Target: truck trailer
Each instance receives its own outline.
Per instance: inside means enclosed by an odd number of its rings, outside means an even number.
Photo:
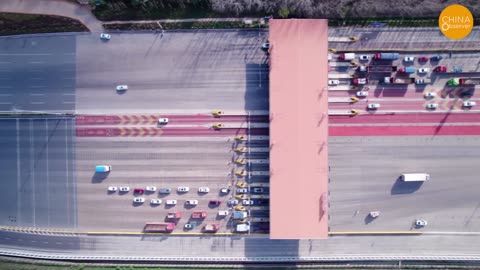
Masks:
[[[395,60],[399,59],[399,54],[397,53],[378,53],[373,56],[373,59],[378,60]]]
[[[147,222],[144,228],[144,232],[170,232],[174,230],[175,228],[175,223],[169,223],[153,222],[149,222],[148,224]]]
[[[459,78],[459,80],[458,80],[460,85],[480,85],[480,78]]]
[[[350,61],[354,59],[355,59],[355,53],[342,53],[338,58],[341,60],[346,61]]]
[[[399,78],[389,77],[385,77],[383,83],[388,84],[410,84],[415,83],[415,78]]]
[[[368,73],[385,73],[396,72],[397,70],[397,66],[378,65],[377,65],[372,65],[374,66],[368,66]]]
[[[406,73],[408,74],[417,72],[415,71],[417,70],[413,67],[404,67],[406,68],[402,68],[398,70],[398,72],[402,73]]]
[[[167,219],[180,219],[182,217],[182,213],[180,212],[171,212],[167,214]]]
[[[206,224],[203,229],[204,232],[217,232],[219,230],[220,226],[221,225],[217,223],[213,223],[211,224]]]
[[[401,179],[405,182],[422,181],[426,181],[430,179],[430,175],[426,173],[406,173],[408,174],[403,174],[401,175]]]
[[[203,211],[199,212],[193,212],[191,217],[194,219],[199,219],[208,217],[207,216],[207,212]]]

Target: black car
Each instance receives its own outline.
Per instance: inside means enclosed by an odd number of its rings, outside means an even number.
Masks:
[[[434,56],[430,58],[432,62],[433,61],[439,61],[443,59],[443,57],[439,55],[435,56]]]

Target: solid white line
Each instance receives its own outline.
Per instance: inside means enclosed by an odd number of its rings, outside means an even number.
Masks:
[[[0,61],[0,64],[8,64],[12,62],[4,61]]]
[[[34,53],[30,54],[0,54],[0,56],[44,56],[53,55],[50,53],[45,53],[37,54]]]
[[[28,63],[33,64],[42,64],[46,62],[42,61],[31,61]]]
[[[16,119],[16,144],[17,164],[17,213],[16,217],[19,221],[19,225],[20,223],[20,218],[21,200],[20,195],[22,194],[20,189],[21,185],[20,180],[21,179],[20,172],[21,174],[20,165],[20,119]]]
[[[49,141],[48,143],[49,135],[48,125],[48,121],[49,120],[45,121],[46,131],[46,138],[45,136],[46,142],[45,141],[46,149],[46,183],[47,191],[46,189],[47,201],[47,227],[50,227],[50,196],[49,192],[50,188],[49,183]]]
[[[32,104],[38,104],[36,105],[41,104],[45,104],[45,102],[29,102]]]
[[[40,85],[37,85],[33,86],[28,86],[31,88],[46,88],[47,86]]]
[[[65,133],[65,151],[66,157],[65,155],[66,165],[66,171],[65,169],[66,175],[66,187],[67,193],[69,190],[69,176],[68,159],[67,161],[68,155],[68,131],[68,121],[64,121],[65,123],[65,129],[64,127]],[[70,221],[70,212],[71,214],[70,207],[70,200],[68,199],[66,200],[67,208],[67,223],[71,222]],[[73,213],[74,215],[76,214],[74,213]]]
[[[30,93],[31,96],[43,96],[46,94],[36,94]]]
[[[1,105],[5,105],[12,104],[12,102],[0,102]]]
[[[413,126],[411,127],[420,126],[480,126],[480,123],[467,123],[463,122],[455,123],[444,123],[442,124],[438,122],[438,123],[427,122],[425,123],[363,123],[341,124],[330,124],[327,126],[338,127],[344,127],[367,126],[365,127],[372,126],[386,127],[391,126]]]
[[[0,94],[0,97],[3,97],[12,96],[12,94]]]
[[[63,94],[63,96],[75,96],[75,94]]]
[[[65,101],[64,100],[63,104],[75,104],[75,102]]]
[[[33,131],[33,120],[29,120],[30,128],[30,150],[31,166],[30,170],[32,182],[32,200],[33,206],[32,204],[33,223],[33,227],[36,227],[36,200],[35,193],[36,195],[35,184],[35,179],[34,152]]]

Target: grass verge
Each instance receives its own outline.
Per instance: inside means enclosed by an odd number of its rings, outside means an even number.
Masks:
[[[234,29],[243,28],[252,29],[265,28],[269,26],[266,24],[260,24],[259,26],[259,21],[255,21],[251,24],[246,24],[241,21],[203,21],[199,22],[177,22],[161,23],[163,30],[186,29]],[[159,30],[161,29],[159,25],[155,23],[141,23],[135,24],[129,23],[127,24],[104,24],[105,29],[110,31],[115,30]]]
[[[438,18],[401,18],[379,17],[373,17],[369,18],[357,18],[335,19],[329,19],[328,25],[333,27],[340,26],[347,26],[366,27],[371,26],[375,23],[383,23],[385,27],[434,27],[438,26]],[[480,21],[480,17],[474,20],[474,25],[479,25]]]
[[[67,32],[88,32],[88,29],[80,22],[70,18],[58,16],[48,15],[25,14],[15,13],[0,13],[0,35],[12,35],[25,34],[44,33]]]

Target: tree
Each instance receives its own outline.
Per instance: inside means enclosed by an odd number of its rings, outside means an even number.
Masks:
[[[279,16],[282,18],[286,18],[288,17],[290,12],[288,8],[288,7],[285,6],[281,8],[280,9],[278,12]]]

